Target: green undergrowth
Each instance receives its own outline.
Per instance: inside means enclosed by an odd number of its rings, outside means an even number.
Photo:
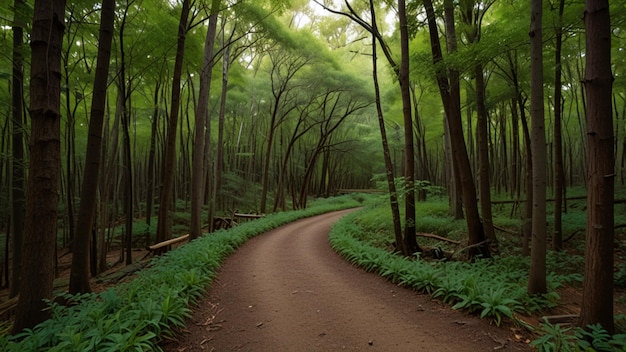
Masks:
[[[271,214],[264,218],[242,224],[234,228],[205,235],[160,257],[154,258],[148,269],[141,271],[134,280],[122,284],[98,294],[62,295],[63,300],[72,304],[64,305],[50,302],[51,319],[13,336],[0,336],[0,351],[160,351],[159,342],[165,336],[171,336],[174,329],[183,327],[191,312],[190,307],[195,304],[209,286],[223,260],[238,247],[252,237],[293,221],[331,211],[360,206],[365,196],[353,195],[320,200],[304,210]]]
[[[549,260],[550,263],[560,263],[549,267],[548,281],[549,291],[546,295],[529,296],[526,291],[529,267],[529,258],[518,256],[497,257],[470,263],[459,261],[428,261],[417,259],[411,259],[393,254],[388,250],[377,245],[381,241],[381,230],[379,226],[368,227],[363,225],[380,223],[362,214],[371,211],[366,208],[361,212],[351,214],[341,219],[333,228],[330,235],[331,246],[350,262],[368,271],[375,272],[397,284],[430,294],[457,309],[462,309],[488,319],[498,325],[506,318],[513,318],[515,312],[530,313],[556,306],[560,298],[555,289],[567,283],[581,283],[582,275],[561,270],[568,267],[580,267],[579,257],[560,255],[559,260]]]
[[[411,259],[394,254],[391,220],[386,209],[379,204],[374,204],[341,219],[331,230],[330,243],[334,250],[350,262],[368,271],[376,273],[399,285],[429,294],[456,309],[463,310],[489,320],[498,326],[506,319],[523,323],[515,318],[516,313],[535,314],[556,306],[561,299],[556,289],[566,285],[580,286],[583,278],[580,270],[584,265],[584,257],[566,252],[547,252],[547,275],[548,293],[543,295],[527,295],[527,286],[530,263],[528,257],[514,254],[503,255],[470,263],[462,261],[430,261],[419,258]],[[541,351],[626,351],[626,334],[609,335],[601,326],[589,326],[585,329],[559,326],[545,322],[536,329],[540,337],[530,344]],[[464,221],[455,220],[448,216],[446,207],[436,202],[427,205],[422,204],[416,226],[418,232],[434,233],[448,238],[461,239],[463,231]],[[626,316],[616,317],[619,331],[626,331]],[[439,243],[420,237],[420,245]],[[505,226],[515,228],[516,222],[498,221]]]

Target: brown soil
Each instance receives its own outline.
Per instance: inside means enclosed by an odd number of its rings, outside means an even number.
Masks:
[[[274,230],[250,240],[225,261],[213,286],[195,309],[184,330],[162,345],[165,351],[328,351],[342,350],[363,351],[530,351],[528,340],[510,327],[495,327],[485,320],[454,310],[412,290],[399,287],[375,274],[365,272],[347,263],[330,248],[326,237],[331,225],[348,211],[342,211],[301,220]]]

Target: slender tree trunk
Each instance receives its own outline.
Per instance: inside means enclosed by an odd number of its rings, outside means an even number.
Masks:
[[[373,76],[377,114],[381,136],[386,171],[386,175],[389,192],[389,197],[395,236],[396,248],[399,252],[406,256],[410,254],[407,249],[406,244],[403,238],[399,209],[399,204],[398,197],[395,185],[395,178],[393,170],[393,166],[390,154],[382,108],[380,97],[380,93],[377,70],[377,47],[376,36],[372,34],[372,54]],[[377,31],[376,19],[373,0],[370,0],[370,10],[372,21],[373,31]]]
[[[195,114],[194,140],[192,168],[191,215],[191,219],[190,238],[194,239],[200,236],[202,232],[202,212],[205,178],[205,157],[204,153],[205,129],[211,85],[213,62],[213,54],[215,43],[219,2],[214,0],[212,5],[205,42],[203,63],[200,78],[200,87],[197,108]],[[209,183],[214,182],[209,179]]]
[[[224,164],[224,129],[226,110],[226,101],[227,97],[228,83],[230,52],[230,46],[225,44],[223,52],[222,67],[222,83],[220,103],[220,108],[218,126],[218,137],[216,154],[215,191],[216,195],[219,195],[221,191],[223,174],[225,169]]]
[[[176,55],[172,85],[172,95],[171,110],[168,122],[167,131],[167,136],[164,159],[162,167],[162,188],[160,194],[160,199],[158,217],[156,242],[161,242],[171,238],[171,201],[175,174],[176,148],[176,134],[177,132],[181,90],[180,85],[182,70],[185,41],[188,23],[188,18],[190,10],[190,0],[183,0],[181,15],[178,31],[178,38]],[[165,249],[159,252],[165,252]]]
[[[613,76],[611,70],[611,25],[608,0],[587,0],[585,11],[586,56],[586,67],[584,84],[587,95],[588,188],[587,205],[587,232],[585,252],[585,272],[583,284],[583,295],[579,325],[585,327],[591,324],[600,324],[610,333],[614,332],[613,292],[614,228],[614,156],[613,145],[614,137],[611,100]]]
[[[115,0],[104,0],[101,9],[101,19],[98,48],[98,56],[94,80],[94,87],[90,118],[86,155],[86,163],[81,190],[80,203],[74,241],[72,263],[69,287],[69,292],[74,294],[90,292],[89,277],[89,259],[90,239],[94,226],[96,207],[96,191],[99,180],[102,152],[102,132],[106,102],[106,98],[112,39],[113,35],[115,15]]]
[[[126,265],[132,264],[132,251],[133,203],[133,186],[129,129],[130,121],[130,88],[127,81],[126,72],[125,47],[124,46],[125,30],[127,15],[130,4],[127,3],[122,18],[119,34],[120,56],[119,87],[120,105],[121,111],[122,133],[122,162],[124,191],[123,200],[123,209],[125,216],[125,237],[123,243],[126,250]]]
[[[14,0],[15,14],[13,29],[13,52],[12,81],[12,113],[11,117],[12,129],[12,163],[11,168],[12,172],[11,187],[11,225],[13,230],[12,243],[13,258],[10,273],[9,298],[16,297],[19,292],[22,244],[23,240],[25,189],[25,171],[23,125],[24,120],[23,113],[24,61],[23,52],[23,29],[26,25],[26,19],[22,17],[25,11],[26,4],[24,0]]]
[[[54,262],[59,194],[60,164],[60,104],[61,54],[64,29],[65,0],[37,0],[34,5],[33,26],[30,40],[32,53],[30,84],[30,101],[31,123],[30,146],[30,164],[27,193],[19,300],[12,332],[17,333],[26,328],[30,328],[47,319],[50,313],[44,300],[52,298],[54,274]]]
[[[463,219],[463,206],[461,184],[460,173],[452,151],[452,143],[450,135],[450,129],[448,125],[448,119],[446,115],[444,118],[444,128],[445,134],[444,139],[445,147],[447,151],[446,158],[448,165],[449,175],[450,179],[448,183],[450,189],[449,193],[450,201],[450,211],[455,219]],[[447,48],[448,52],[457,52],[457,47],[456,31],[454,24],[454,5],[452,0],[444,0],[444,15],[445,33]],[[450,71],[450,80],[457,80],[456,86],[458,86],[458,80],[459,76],[455,69]]]
[[[471,259],[478,258],[487,258],[491,257],[478,211],[476,191],[474,184],[466,145],[464,140],[460,109],[460,99],[459,72],[450,68],[448,75],[444,69],[440,68],[435,72],[450,132],[450,136],[453,155],[458,167],[468,230],[469,244],[477,246],[470,248],[468,255]],[[431,0],[423,0],[427,15],[433,61],[436,66],[441,64],[443,58],[433,6]]]
[[[564,0],[560,0],[559,4],[558,23],[556,27],[555,63],[554,110],[555,108],[554,117],[554,195],[555,199],[554,206],[554,222],[552,246],[555,251],[559,251],[563,249],[562,236],[562,219],[565,179],[563,164],[561,118],[562,120],[562,61],[561,54],[563,34],[562,20],[565,2]]]
[[[400,30],[401,59],[398,78],[400,85],[402,100],[404,128],[405,166],[405,228],[404,239],[407,252],[411,254],[422,251],[417,242],[416,231],[415,196],[415,163],[413,133],[413,124],[411,110],[411,104],[409,74],[409,46],[408,29],[406,13],[406,5],[404,0],[398,0],[398,11]]]
[[[490,248],[494,253],[498,253],[498,243],[493,224],[491,197],[490,166],[489,158],[488,125],[488,119],[485,101],[486,86],[484,80],[484,72],[482,64],[475,65],[475,82],[477,113],[477,139],[479,166],[479,183],[480,205],[482,218],[482,222],[485,236],[489,241]]]
[[[154,101],[154,106],[153,115],[151,123],[150,148],[149,150],[148,163],[146,193],[146,225],[150,226],[153,209],[154,193],[155,165],[156,143],[158,130],[157,132],[159,116],[159,109],[158,104],[160,87],[161,83],[158,79],[155,86]]]
[[[531,262],[528,285],[528,294],[542,294],[547,292],[546,273],[546,239],[547,235],[546,222],[546,146],[543,85],[543,62],[542,21],[542,0],[531,0],[531,26],[530,30],[531,52],[531,83],[530,87],[531,107],[531,137],[533,185],[532,189],[533,197],[531,252]]]

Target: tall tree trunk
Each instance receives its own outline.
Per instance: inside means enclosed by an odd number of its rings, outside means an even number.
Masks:
[[[531,74],[530,78],[531,118],[531,134],[533,193],[532,227],[531,250],[531,262],[528,285],[528,294],[542,294],[547,292],[546,273],[546,175],[546,148],[543,83],[543,54],[542,31],[542,0],[531,0],[531,21],[530,36]]]
[[[200,236],[202,231],[202,207],[204,198],[205,170],[205,156],[204,152],[205,134],[205,126],[208,113],[208,107],[211,85],[213,62],[213,54],[216,34],[219,0],[213,0],[205,42],[203,63],[200,78],[200,85],[198,103],[195,114],[194,140],[193,151],[191,190],[191,219],[190,238],[194,239]],[[214,182],[209,179],[209,183]]]
[[[404,130],[405,168],[405,228],[404,239],[407,253],[411,254],[422,251],[417,242],[416,231],[415,196],[415,163],[413,134],[412,109],[411,104],[409,74],[409,44],[408,29],[406,13],[406,5],[404,0],[398,0],[398,10],[400,34],[401,58],[398,77],[401,91],[403,112]]]
[[[563,164],[561,119],[562,119],[562,61],[561,54],[563,35],[563,26],[562,22],[565,0],[559,0],[558,22],[556,29],[555,62],[554,109],[554,182],[554,222],[552,246],[555,251],[559,251],[563,249],[562,236],[562,218],[565,182],[565,178]]]
[[[11,225],[13,229],[12,246],[13,258],[10,272],[9,299],[17,296],[19,292],[21,260],[21,254],[23,238],[25,190],[25,171],[23,127],[24,120],[23,113],[24,61],[23,52],[23,29],[28,21],[22,17],[25,12],[26,4],[24,0],[15,0],[14,4],[13,41],[12,92],[12,113],[11,117],[12,129],[12,163],[11,168],[12,172],[11,185]]]
[[[224,131],[226,108],[226,104],[228,85],[229,68],[230,58],[230,45],[224,44],[225,46],[223,51],[222,66],[222,83],[220,103],[220,108],[218,122],[218,137],[216,155],[215,187],[216,198],[220,193],[223,181],[222,180],[225,167],[224,166]]]
[[[586,67],[584,84],[587,95],[588,192],[587,199],[587,232],[585,252],[585,272],[583,284],[583,295],[579,325],[584,327],[590,324],[599,324],[612,334],[614,330],[613,294],[614,226],[614,156],[613,145],[614,137],[611,99],[613,77],[611,71],[611,25],[608,0],[587,0],[585,11],[586,51]]]
[[[150,145],[147,170],[146,201],[146,225],[150,226],[153,209],[154,193],[155,165],[156,143],[158,130],[157,132],[159,113],[159,109],[158,105],[160,88],[161,83],[158,79],[156,82],[153,105],[154,104],[153,116],[151,123]]]
[[[89,259],[90,239],[94,226],[96,207],[96,191],[99,180],[102,152],[102,131],[104,118],[110,58],[115,16],[115,0],[104,0],[101,9],[101,20],[98,47],[98,55],[94,80],[93,98],[91,107],[85,166],[81,190],[80,203],[74,241],[72,262],[69,287],[69,292],[74,294],[90,292],[89,277]]]
[[[130,5],[128,2],[123,14],[119,34],[120,56],[119,89],[119,94],[121,103],[122,141],[122,162],[124,191],[123,198],[123,209],[125,216],[125,226],[123,246],[126,250],[126,265],[132,264],[132,251],[133,203],[133,187],[129,128],[130,122],[130,89],[126,73],[125,49],[124,44],[126,20]]]
[[[464,139],[460,108],[459,72],[453,69],[449,69],[449,78],[444,68],[437,68],[436,77],[448,124],[453,155],[458,167],[468,230],[469,244],[474,246],[468,251],[468,255],[471,259],[478,258],[487,258],[491,257],[478,211],[476,191],[471,172],[471,168]],[[431,0],[423,0],[427,15],[432,54],[434,66],[442,64],[443,58],[433,6]]]
[[[34,6],[33,24],[30,43],[32,52],[30,84],[30,104],[31,120],[29,177],[26,199],[26,207],[19,300],[17,305],[13,333],[17,333],[26,328],[31,328],[48,318],[50,313],[44,300],[52,298],[54,274],[54,263],[59,195],[60,165],[60,104],[61,54],[64,29],[65,0],[36,0]]]
[[[403,240],[402,229],[399,210],[399,204],[397,192],[395,185],[395,178],[393,170],[393,165],[390,154],[382,108],[380,97],[380,93],[377,70],[377,47],[376,36],[372,34],[372,54],[373,76],[377,114],[381,136],[386,172],[386,176],[389,192],[390,205],[394,229],[396,248],[399,252],[406,256],[410,254],[407,249],[405,241]],[[373,31],[377,31],[376,17],[373,0],[370,0],[370,10],[372,21]]]
[[[450,213],[457,219],[463,219],[463,206],[461,184],[460,173],[457,162],[455,160],[452,149],[452,142],[450,136],[450,129],[448,125],[448,119],[446,115],[444,118],[444,132],[445,130],[444,142],[446,151],[446,160],[449,177],[448,185],[449,191]],[[457,52],[457,44],[456,33],[454,25],[454,5],[452,0],[444,0],[444,15],[445,33],[447,48],[448,52]],[[453,85],[458,86],[459,73],[455,70],[451,70],[449,78],[458,82]]]
[[[488,123],[488,116],[485,104],[486,85],[484,81],[483,64],[476,64],[475,69],[475,83],[477,114],[477,139],[479,167],[479,183],[480,205],[482,218],[482,222],[485,236],[489,241],[489,246],[494,253],[499,253],[498,243],[493,224],[491,197],[490,166],[489,158]]]
[[[180,101],[181,90],[180,85],[182,70],[185,41],[188,23],[188,18],[190,10],[190,0],[183,0],[182,8],[178,32],[177,48],[172,82],[172,95],[171,110],[167,127],[167,133],[165,153],[162,169],[162,188],[160,194],[160,198],[157,228],[156,242],[161,242],[171,238],[171,202],[175,173],[176,149],[176,138]],[[161,253],[168,249],[165,248]]]

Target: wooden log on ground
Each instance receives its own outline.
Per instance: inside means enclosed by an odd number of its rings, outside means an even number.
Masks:
[[[152,251],[183,241],[188,239],[189,238],[189,234],[187,234],[182,236],[168,240],[160,242],[150,246],[149,245],[147,250]]]

